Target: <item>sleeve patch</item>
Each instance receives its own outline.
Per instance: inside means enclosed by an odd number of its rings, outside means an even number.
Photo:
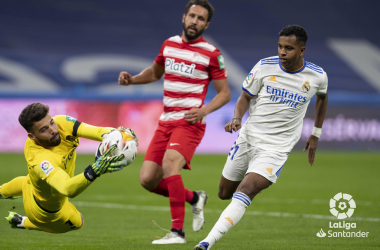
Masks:
[[[251,74],[250,72],[247,78],[248,82],[251,82],[253,79],[254,75],[255,74],[251,72]]]
[[[40,165],[40,166],[42,170],[45,174],[47,177],[54,169],[53,165],[48,161],[46,160],[44,161],[42,161]]]
[[[224,59],[222,55],[219,55],[217,58],[219,63],[219,67],[221,70],[225,68]]]
[[[76,119],[69,116],[66,116],[66,119],[67,121],[75,123],[76,121]]]

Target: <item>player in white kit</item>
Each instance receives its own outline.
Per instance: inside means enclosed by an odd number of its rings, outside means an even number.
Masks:
[[[317,145],[325,115],[328,101],[327,94],[327,75],[322,68],[304,60],[303,56],[307,39],[307,32],[299,25],[290,25],[281,30],[278,45],[278,56],[262,59],[257,63],[243,82],[242,93],[238,99],[235,107],[234,118],[225,127],[226,132],[241,130],[228,156],[221,178],[218,195],[222,199],[232,199],[207,237],[195,246],[194,250],[207,250],[236,224],[241,218],[254,197],[277,180],[290,152],[301,136],[303,120],[308,106],[312,97],[316,95],[314,128],[311,136],[307,139],[304,151],[309,150],[308,155],[309,164],[313,165]],[[249,107],[250,116],[241,128],[241,119]]]

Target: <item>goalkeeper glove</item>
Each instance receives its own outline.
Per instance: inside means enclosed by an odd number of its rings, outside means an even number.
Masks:
[[[122,126],[121,126],[117,128],[118,131],[122,131],[127,134],[133,137],[137,144],[138,147],[138,139],[136,135],[133,130],[129,128],[125,128]]]
[[[91,165],[90,165],[85,169],[84,174],[85,178],[89,180],[90,181],[94,181],[96,178],[105,173],[109,173],[119,171],[123,169],[123,167],[127,165],[127,161],[122,161],[120,160],[124,158],[124,155],[120,154],[122,155],[112,157],[108,157],[117,147],[116,145],[112,145],[105,153],[96,160],[96,162]]]

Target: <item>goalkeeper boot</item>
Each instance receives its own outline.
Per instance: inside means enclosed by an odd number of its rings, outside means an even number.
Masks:
[[[22,216],[14,212],[9,211],[9,216],[4,218],[8,221],[12,228],[16,228],[25,229],[24,224],[26,218],[27,218],[26,216]]]
[[[197,232],[197,231],[201,230],[204,223],[204,209],[207,202],[208,195],[207,195],[205,191],[196,191],[196,192],[198,195],[198,202],[191,206],[192,211],[193,215],[193,230]]]
[[[194,249],[195,250],[208,250],[209,248],[209,243],[205,242],[201,242],[195,246]]]

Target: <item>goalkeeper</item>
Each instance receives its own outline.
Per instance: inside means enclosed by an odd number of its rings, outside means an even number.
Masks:
[[[85,169],[83,173],[74,176],[76,155],[76,149],[79,144],[79,137],[100,141],[114,128],[95,127],[78,121],[68,116],[60,115],[52,118],[49,113],[49,106],[39,103],[33,103],[24,108],[18,120],[28,133],[24,151],[29,173],[27,176],[18,177],[0,186],[0,198],[12,199],[22,195],[24,207],[27,217],[11,212],[6,218],[13,228],[22,228],[53,233],[63,233],[81,228],[83,224],[83,217],[73,204],[68,201],[68,197],[73,198],[82,192],[98,177],[103,174],[120,170],[127,165],[127,161],[123,161],[124,155],[108,157],[112,151],[116,149],[116,145],[109,148],[103,155],[99,155],[99,148],[97,152],[96,161]]]

